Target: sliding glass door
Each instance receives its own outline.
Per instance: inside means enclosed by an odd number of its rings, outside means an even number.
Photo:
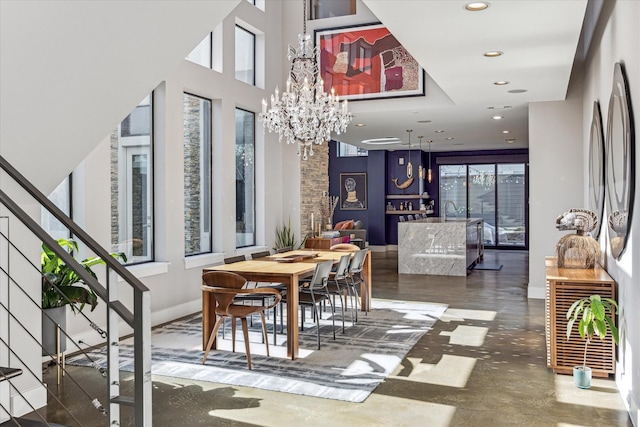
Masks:
[[[526,247],[527,236],[526,171],[524,163],[489,163],[487,164],[474,164],[440,165],[439,170],[439,212],[441,217],[454,218],[482,218],[484,222],[484,244],[490,247]]]

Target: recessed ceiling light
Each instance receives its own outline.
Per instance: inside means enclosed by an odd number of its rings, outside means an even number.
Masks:
[[[417,123],[431,123],[431,120],[418,120]]]
[[[494,82],[494,85],[506,85],[510,83],[509,81],[498,81]]]
[[[366,124],[360,123],[354,125],[357,127],[362,127],[366,126]]]
[[[381,138],[377,138],[364,140],[360,141],[364,144],[397,144],[403,142],[398,139],[399,138],[393,137],[385,137]]]
[[[455,146],[461,146],[465,144],[462,143],[455,143],[451,145]]]
[[[508,93],[516,94],[523,93],[527,92],[527,90],[523,89],[512,89],[514,90],[509,90]]]
[[[444,139],[448,140],[452,140],[455,138],[451,137],[448,137]]]
[[[465,9],[469,11],[481,11],[486,9],[489,7],[489,3],[485,2],[472,2],[465,5]]]
[[[442,130],[435,130],[435,133],[443,133],[446,131]]]
[[[508,134],[511,132],[508,130],[503,130],[502,133],[504,134]]]
[[[496,115],[497,116],[493,116],[494,121],[495,120],[499,120],[503,118],[504,117],[500,116]]]
[[[487,51],[489,52],[485,52],[484,55],[486,57],[498,57],[504,54],[500,51]]]
[[[509,144],[511,144],[515,143],[516,139],[515,141],[515,138],[508,138],[504,140]]]

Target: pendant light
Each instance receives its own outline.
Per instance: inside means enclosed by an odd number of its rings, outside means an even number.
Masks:
[[[431,183],[432,182],[432,178],[431,159],[431,146],[432,140],[428,140],[429,146],[429,157],[427,175],[427,179],[428,183]]]
[[[422,136],[418,136],[419,140],[420,156],[419,174],[419,178],[420,180],[424,179],[424,169],[422,165],[422,140],[423,136],[421,135]]]
[[[407,169],[407,178],[412,178],[413,176],[413,166],[411,162],[411,134],[412,130],[406,130],[409,136],[408,138],[409,144],[408,158]]]

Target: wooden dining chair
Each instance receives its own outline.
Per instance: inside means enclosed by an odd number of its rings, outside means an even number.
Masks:
[[[246,281],[243,277],[235,273],[219,271],[211,271],[203,274],[203,281],[202,290],[211,294],[215,302],[215,309],[216,321],[203,357],[202,364],[205,364],[208,355],[217,337],[218,330],[226,318],[231,318],[232,332],[232,351],[235,352],[235,338],[236,320],[240,318],[244,337],[248,369],[252,370],[247,320],[247,316],[257,313],[261,316],[262,324],[262,331],[268,357],[269,355],[266,321],[264,315],[264,311],[273,307],[281,300],[281,294],[275,289],[270,288],[248,289],[244,288]],[[269,305],[247,305],[235,303],[237,297],[244,295],[263,295],[269,297]]]

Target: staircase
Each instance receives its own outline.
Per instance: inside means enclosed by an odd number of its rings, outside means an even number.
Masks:
[[[151,357],[150,292],[143,284],[94,240],[41,193],[0,155],[0,170],[25,191],[21,198],[29,196],[66,226],[77,241],[104,261],[106,268],[105,280],[101,282],[90,274],[13,200],[0,189],[0,208],[2,212],[0,275],[0,365],[2,369],[0,388],[0,422],[7,420],[8,425],[54,425],[55,421],[79,425],[96,425],[97,420],[104,419],[104,425],[120,425],[121,405],[133,407],[133,424],[140,427],[151,426]],[[37,325],[44,314],[40,308],[40,262],[33,262],[34,254],[38,253],[43,242],[80,276],[84,283],[103,301],[99,304],[106,306],[104,318],[97,320],[78,310],[73,322],[85,321],[108,346],[108,366],[99,366],[92,362],[93,367],[104,383],[103,402],[62,363],[59,356],[44,352]],[[125,324],[133,330],[135,359],[133,396],[122,395],[120,388],[119,353],[120,327]],[[64,406],[56,394],[73,385],[79,391],[74,397],[72,407],[79,403],[94,410],[88,422],[81,422],[74,412],[74,408]],[[47,386],[42,378],[42,360],[39,354],[46,354],[46,360],[63,371],[62,388]],[[86,346],[76,340],[65,330],[60,330],[61,337],[71,344],[71,351],[89,357],[85,352]],[[40,411],[41,405],[55,402],[56,410],[51,412],[60,419],[47,420],[50,411]],[[118,291],[123,282],[129,287],[126,297],[133,296],[133,302],[119,299]],[[29,412],[29,418],[17,418]],[[20,413],[14,414],[18,406]]]

